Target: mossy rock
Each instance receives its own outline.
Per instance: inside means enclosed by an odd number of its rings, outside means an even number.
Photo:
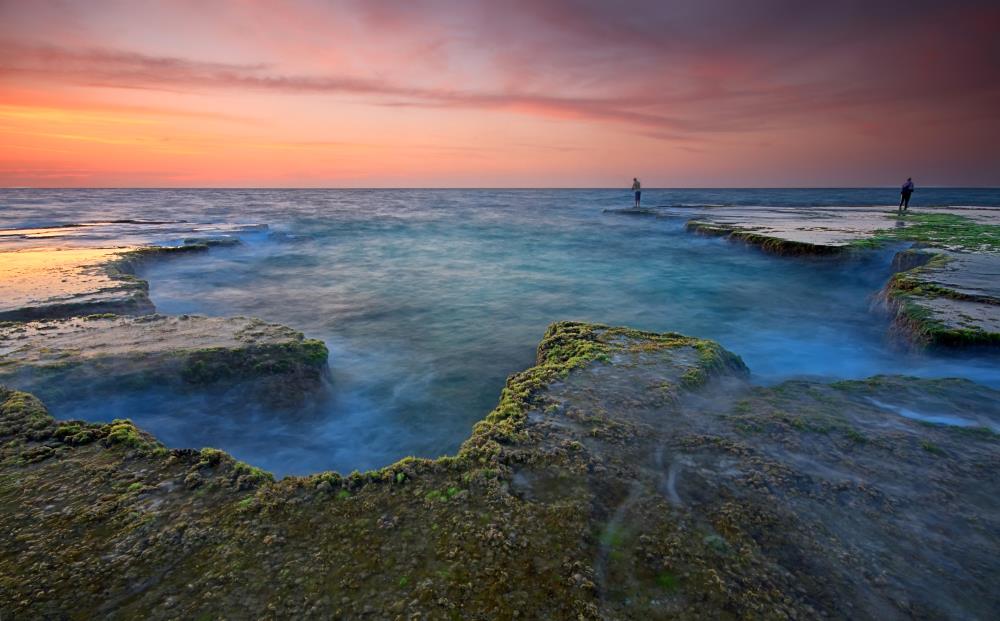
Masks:
[[[536,366],[510,377],[498,402],[457,454],[437,459],[409,458],[370,472],[326,473],[277,479],[216,449],[165,449],[125,419],[102,425],[52,420],[36,398],[0,388],[0,529],[0,613],[6,618],[236,618],[251,613],[284,618],[585,618],[855,618],[872,609],[889,618],[985,618],[998,604],[990,569],[1000,547],[1000,492],[991,473],[1000,457],[1000,441],[992,435],[923,424],[895,415],[879,402],[917,407],[931,399],[969,411],[995,410],[1000,394],[969,382],[891,377],[833,384],[797,381],[770,387],[750,386],[741,360],[708,340],[573,322],[551,325],[538,349]],[[945,574],[919,571],[935,560],[957,570]],[[101,441],[69,442],[86,431]],[[896,551],[871,556],[868,549]]]

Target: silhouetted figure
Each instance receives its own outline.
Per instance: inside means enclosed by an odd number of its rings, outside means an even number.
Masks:
[[[901,197],[899,207],[899,211],[906,211],[912,194],[914,190],[914,185],[911,178],[908,178],[901,188]]]
[[[634,208],[637,209],[640,207],[641,193],[641,185],[637,178],[633,178],[632,190],[634,193]]]

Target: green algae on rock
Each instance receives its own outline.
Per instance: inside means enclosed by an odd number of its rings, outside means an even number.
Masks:
[[[139,389],[155,385],[174,385],[179,387],[251,380],[257,397],[272,402],[292,402],[317,389],[326,375],[327,349],[321,341],[305,338],[303,334],[289,328],[244,317],[214,318],[187,315],[176,317],[153,315],[138,317],[94,315],[75,319],[37,321],[0,328],[0,381],[49,397],[81,390],[118,390]]]
[[[901,378],[831,384],[798,381],[767,388],[748,385],[743,362],[708,340],[577,323],[553,324],[538,349],[537,366],[510,377],[498,403],[456,455],[433,460],[408,458],[376,472],[289,477],[278,481],[213,449],[168,451],[125,420],[105,425],[53,420],[35,398],[0,389],[0,526],[9,536],[0,539],[0,614],[7,617],[134,618],[337,618],[616,618],[896,618],[987,617],[1000,603],[994,588],[1000,528],[996,472],[1000,451],[997,436],[911,420],[891,410],[954,403],[997,421],[998,393],[980,385]]]
[[[1000,345],[1000,261],[1000,210],[993,208],[940,208],[918,213],[902,213],[873,208],[818,207],[814,208],[746,208],[714,210],[700,219],[687,222],[687,229],[698,234],[721,236],[747,242],[769,252],[785,255],[836,256],[884,246],[891,242],[913,242],[920,245],[897,253],[893,260],[894,275],[878,296],[894,317],[894,331],[912,345],[942,347],[995,347]],[[884,223],[890,218],[896,226],[888,229]]]
[[[755,231],[742,229],[734,225],[729,225],[692,220],[686,223],[687,230],[702,235],[724,237],[731,240],[742,241],[774,254],[785,255],[822,256],[839,255],[849,248],[844,245],[833,245],[788,239],[776,235],[760,233]]]
[[[1000,208],[990,207],[966,208],[926,208],[918,212],[901,213],[894,209],[882,207],[859,207],[814,206],[810,207],[734,207],[711,209],[688,222],[687,228],[693,232],[742,240],[778,254],[820,255],[845,253],[855,249],[877,247],[889,242],[911,241],[934,245],[942,248],[978,252],[996,252],[1000,246]],[[894,228],[887,227],[887,220],[894,220]]]
[[[878,229],[872,236],[854,243],[859,246],[876,246],[892,241],[911,241],[945,249],[970,252],[1000,252],[1000,225],[980,222],[964,216],[951,213],[899,213],[886,216],[904,225],[893,228]]]
[[[148,283],[135,275],[145,261],[201,253],[213,247],[240,244],[236,238],[186,239],[183,246],[137,248],[125,251],[106,249],[6,253],[25,265],[14,270],[21,277],[41,278],[44,293],[18,296],[0,316],[19,320],[0,322],[0,381],[39,393],[44,398],[58,397],[84,389],[117,391],[141,389],[156,385],[194,386],[249,381],[250,393],[272,405],[293,405],[320,386],[326,375],[328,351],[324,343],[285,327],[246,318],[168,317],[150,314],[155,310],[148,296]],[[70,281],[68,287],[53,297],[52,280]]]
[[[880,298],[893,313],[896,329],[904,334],[908,340],[919,345],[944,347],[967,346],[1000,347],[1000,257],[995,255],[962,253],[924,249],[912,249],[897,254],[894,264],[908,268],[894,274],[881,293]]]

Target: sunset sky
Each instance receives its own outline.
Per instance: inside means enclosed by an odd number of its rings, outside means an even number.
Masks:
[[[647,187],[896,185],[911,175],[922,185],[1000,185],[1000,4],[994,2],[713,0],[628,2],[498,1],[209,1],[0,0],[0,186],[447,187],[626,187],[638,175]]]

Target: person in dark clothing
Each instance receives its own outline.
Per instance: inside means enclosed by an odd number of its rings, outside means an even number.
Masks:
[[[899,207],[899,211],[906,211],[912,194],[914,190],[914,185],[911,178],[908,178],[901,188],[901,197]]]
[[[639,209],[641,197],[641,185],[637,178],[633,178],[632,190],[634,193],[634,208]]]

